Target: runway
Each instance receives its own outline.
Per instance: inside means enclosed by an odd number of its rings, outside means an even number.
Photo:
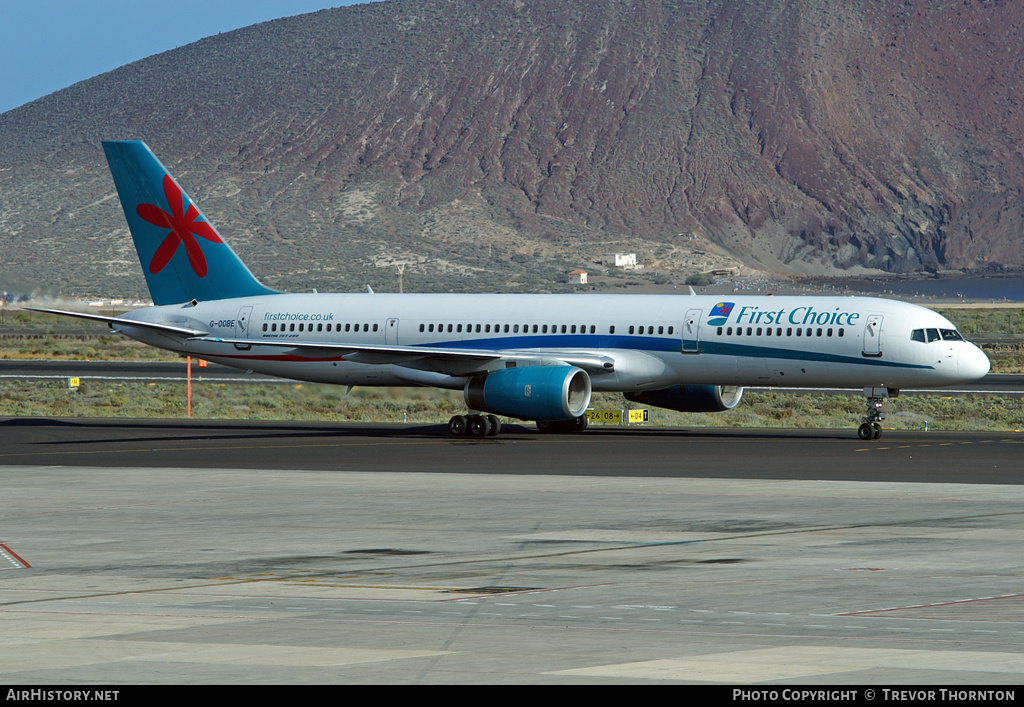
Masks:
[[[778,479],[1023,484],[1024,433],[976,433],[887,430],[880,441],[859,441],[854,429],[835,430],[635,427],[592,427],[580,435],[545,435],[531,425],[504,424],[499,438],[450,438],[444,425],[178,420],[0,418],[0,464],[282,469],[593,476],[743,478]]]
[[[0,675],[6,684],[294,683],[633,683],[1004,686],[1024,680],[1024,631],[1022,434],[892,432],[876,443],[862,443],[849,431],[653,429],[588,431],[581,436],[544,435],[513,425],[496,440],[452,440],[441,426],[160,421],[0,419],[0,615],[4,622]]]

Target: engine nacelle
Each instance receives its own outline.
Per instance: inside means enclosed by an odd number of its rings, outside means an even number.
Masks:
[[[501,369],[482,376],[474,377],[466,384],[464,392],[466,403],[470,409],[498,414],[525,420],[545,420],[556,421],[573,419],[583,415],[590,403],[592,388],[590,378],[585,371],[577,367],[563,365],[559,366],[530,366]]]
[[[684,412],[715,412],[733,409],[740,403],[744,388],[736,386],[680,385],[658,390],[626,393],[624,395],[628,400],[647,405]]]

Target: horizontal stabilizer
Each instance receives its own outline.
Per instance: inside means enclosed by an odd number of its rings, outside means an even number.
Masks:
[[[111,326],[138,328],[159,331],[180,336],[195,337],[205,336],[209,332],[165,324],[153,323],[118,317],[51,309],[26,307],[26,309],[33,311],[77,318],[104,322]]]

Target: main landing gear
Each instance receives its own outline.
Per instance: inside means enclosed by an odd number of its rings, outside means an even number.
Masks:
[[[581,416],[573,419],[562,421],[536,421],[537,429],[543,433],[572,433],[581,432],[587,428],[589,419],[585,414]]]
[[[481,438],[489,436],[496,436],[501,430],[500,419],[493,415],[475,414],[454,416],[449,420],[448,427],[450,435],[458,437],[468,435],[474,437]]]
[[[885,413],[881,412],[882,405],[885,399],[891,397],[896,397],[899,393],[899,389],[873,388],[865,388],[864,392],[868,405],[867,413],[862,419],[862,423],[858,429],[858,435],[861,440],[879,439],[882,432],[881,421],[886,419]]]
[[[472,413],[468,415],[455,415],[448,421],[448,430],[451,435],[456,437],[469,436],[479,438],[499,435],[501,428],[501,423],[498,417],[488,414]],[[580,432],[588,427],[588,417],[584,415],[577,418],[565,421],[537,421],[537,429],[543,433],[569,433]]]

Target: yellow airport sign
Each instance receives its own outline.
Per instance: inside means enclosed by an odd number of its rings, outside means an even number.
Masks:
[[[628,420],[630,424],[647,422],[649,418],[648,410],[644,409],[628,410]]]
[[[631,410],[599,409],[588,409],[586,413],[590,423],[597,424],[614,425],[633,424],[647,422],[649,419],[649,411],[645,409]]]

